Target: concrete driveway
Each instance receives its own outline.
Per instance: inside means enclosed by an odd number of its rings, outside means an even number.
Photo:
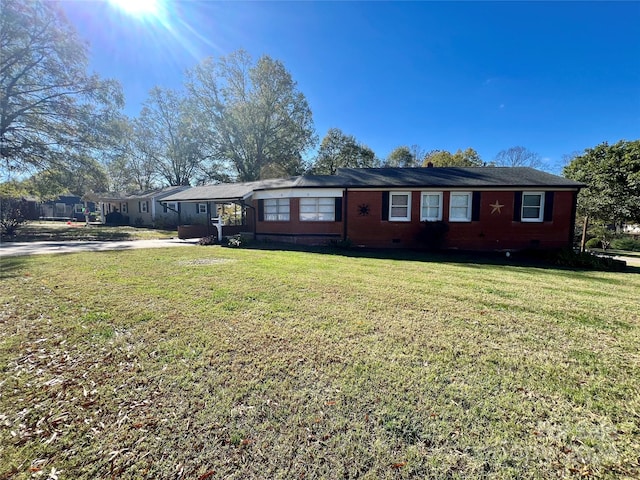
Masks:
[[[4,242],[0,243],[0,257],[19,256],[41,254],[69,253],[80,252],[91,252],[113,250],[124,250],[146,248],[163,248],[170,247],[191,246],[197,244],[198,239],[181,240],[179,239],[157,239],[153,240],[104,241],[91,241],[21,242]]]

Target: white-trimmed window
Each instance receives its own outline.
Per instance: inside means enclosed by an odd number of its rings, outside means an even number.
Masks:
[[[84,213],[84,205],[82,204],[75,204],[74,206],[74,210],[76,214],[80,214]]]
[[[544,202],[545,196],[543,192],[523,192],[522,196],[521,219],[522,222],[542,222],[544,218]]]
[[[126,203],[121,203],[120,208],[121,213],[127,213],[128,211],[128,204]]]
[[[278,198],[276,199],[264,199],[264,221],[290,221],[290,202],[289,198]]]
[[[442,220],[442,192],[422,192],[421,199],[421,221],[438,221]]]
[[[178,209],[177,202],[167,202],[165,211],[168,212],[176,212]]]
[[[148,213],[148,205],[147,201],[142,201],[140,202],[139,203],[139,212],[142,213]]]
[[[389,221],[410,221],[411,217],[411,192],[390,192],[389,197]]]
[[[205,203],[198,203],[197,206],[197,213],[200,214],[206,214],[207,212],[207,204]]]
[[[451,222],[470,222],[472,214],[472,192],[450,192],[449,220]]]
[[[331,197],[304,197],[300,199],[300,221],[335,221],[335,199]]]

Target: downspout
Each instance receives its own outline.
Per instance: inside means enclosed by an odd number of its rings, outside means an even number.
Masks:
[[[345,188],[344,192],[343,211],[343,241],[347,242],[346,241],[347,239],[348,217],[347,213],[348,211],[348,188]]]
[[[161,200],[156,200],[157,203],[163,207],[163,209],[166,208],[166,209],[174,212],[177,213],[178,219],[178,223],[180,226],[181,222],[181,211],[180,206],[181,202],[177,201],[176,203],[177,207],[177,210],[172,208],[167,205],[163,204]],[[155,213],[155,202],[152,202],[152,209]]]

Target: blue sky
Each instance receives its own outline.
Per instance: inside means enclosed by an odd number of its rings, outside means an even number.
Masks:
[[[168,3],[161,17],[134,17],[103,1],[62,1],[69,19],[91,46],[91,69],[105,77],[118,79],[123,85],[129,115],[137,115],[152,86],[180,88],[184,71],[208,56],[222,56],[243,48],[256,58],[264,53],[284,63],[310,104],[319,138],[335,126],[371,148],[383,159],[397,146],[416,144],[426,150],[475,148],[484,160],[491,161],[499,151],[519,144],[541,155],[549,170],[559,172],[563,156],[601,143],[640,139],[640,2],[273,2],[236,2],[188,1]]]

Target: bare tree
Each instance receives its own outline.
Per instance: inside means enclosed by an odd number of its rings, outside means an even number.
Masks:
[[[539,168],[543,165],[540,157],[537,153],[533,152],[522,146],[515,146],[505,150],[500,151],[496,156],[495,163],[497,166],[516,167],[524,167]]]
[[[195,124],[193,111],[187,99],[176,91],[156,87],[151,90],[149,98],[145,103],[140,115],[133,123],[133,148],[131,160],[139,177],[145,171],[143,178],[149,179],[149,167],[153,166],[155,173],[169,185],[190,185],[207,159],[202,139]]]

